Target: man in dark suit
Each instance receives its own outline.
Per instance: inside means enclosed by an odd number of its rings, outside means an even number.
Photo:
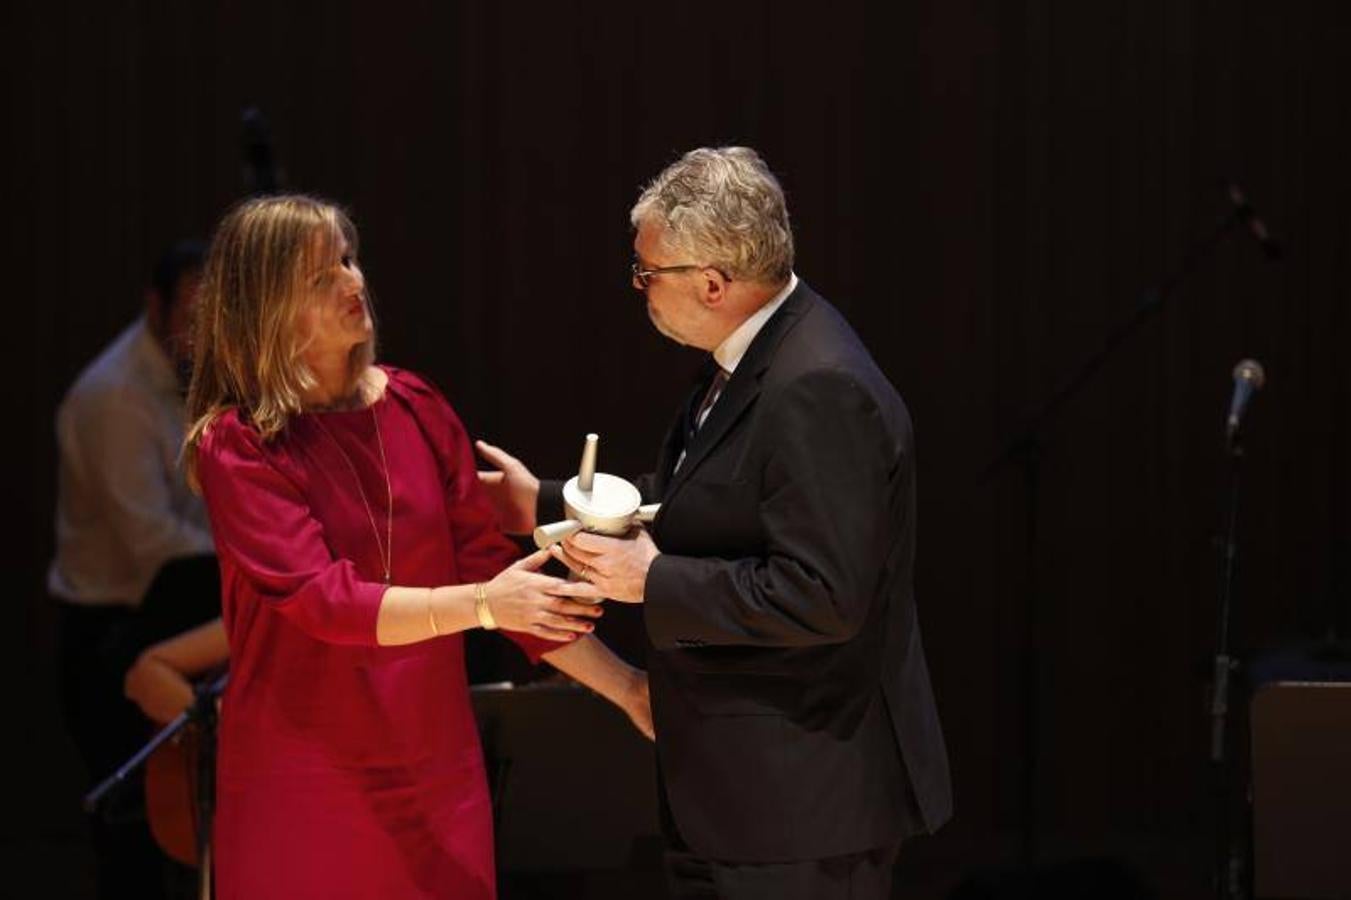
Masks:
[[[839,313],[792,273],[793,241],[781,187],[758,155],[747,147],[690,151],[650,183],[631,212],[635,236],[634,287],[645,292],[650,318],[666,337],[712,352],[707,377],[676,416],[653,474],[638,481],[646,499],[663,503],[650,531],[625,540],[578,533],[555,551],[570,568],[617,600],[643,603],[672,893],[678,897],[775,898],[886,898],[898,845],[909,835],[937,829],[952,813],[948,765],[921,642],[912,587],[915,535],[915,486],[911,422],[904,403]],[[487,483],[516,528],[560,517],[560,485],[538,483],[522,465],[493,447],[480,448],[504,470]]]

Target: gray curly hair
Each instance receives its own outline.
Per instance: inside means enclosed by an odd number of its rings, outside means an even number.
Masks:
[[[794,242],[782,188],[762,158],[747,146],[694,149],[660,173],[643,191],[629,214],[635,229],[646,223],[664,226],[664,242],[669,249],[689,254],[693,262],[714,267],[732,278],[771,283],[788,280],[794,260]]]

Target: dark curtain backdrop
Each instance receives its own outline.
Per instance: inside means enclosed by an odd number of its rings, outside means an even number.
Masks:
[[[700,360],[656,335],[625,275],[631,252],[627,212],[641,183],[686,148],[719,142],[755,145],[783,179],[796,225],[799,274],[844,310],[907,401],[917,424],[921,503],[918,587],[925,635],[954,765],[959,818],[932,847],[1005,839],[1022,827],[1027,748],[1035,754],[1036,825],[1046,847],[1111,847],[1119,834],[1199,834],[1205,823],[1205,683],[1217,595],[1215,535],[1224,485],[1221,434],[1233,363],[1248,355],[1264,362],[1270,382],[1252,407],[1241,520],[1235,641],[1244,650],[1287,636],[1351,630],[1348,500],[1347,252],[1351,8],[1338,3],[1207,0],[834,2],[800,12],[775,2],[672,5],[562,3],[91,4],[50,0],[8,6],[8,322],[13,360],[6,560],[14,588],[3,658],[24,728],[7,749],[24,776],[9,780],[26,814],[0,835],[12,847],[74,830],[78,773],[54,712],[51,611],[40,598],[52,546],[53,410],[75,373],[137,312],[149,260],[172,237],[203,233],[241,192],[240,109],[256,103],[269,118],[289,185],[348,204],[362,230],[364,264],[378,301],[384,359],[432,375],[475,433],[515,451],[545,474],[573,467],[585,431],[602,434],[601,468],[630,474],[650,467],[662,427]],[[1024,421],[1229,211],[1224,181],[1239,182],[1287,249],[1273,265],[1241,229],[1219,244],[1042,431],[1036,541],[1029,560],[1024,468],[1015,460],[986,469]],[[1028,647],[1035,649],[1036,733],[1027,736]]]

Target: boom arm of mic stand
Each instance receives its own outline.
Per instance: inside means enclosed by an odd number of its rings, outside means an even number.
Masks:
[[[1234,210],[1220,221],[1211,233],[1194,243],[1175,269],[1164,278],[1156,288],[1147,289],[1142,293],[1133,313],[1109,333],[1102,346],[1082,363],[1078,370],[1068,379],[1032,414],[1024,428],[1005,444],[979,471],[978,483],[983,483],[1007,463],[1025,456],[1047,423],[1053,420],[1065,404],[1082,390],[1117,348],[1157,311],[1161,309],[1178,284],[1184,280],[1229,232],[1244,221],[1241,211]]]
[[[94,812],[104,796],[116,788],[165,742],[171,739],[190,723],[197,720],[200,714],[198,707],[203,696],[209,696],[213,705],[228,680],[228,672],[221,675],[207,687],[199,690],[198,699],[186,710],[153,736],[151,740],[83,797],[82,806],[88,812]]]
[[[184,711],[161,730],[146,744],[116,770],[85,795],[82,802],[84,810],[91,813],[95,811],[102,798],[118,786],[165,742],[171,739],[183,729],[190,720],[190,711]]]
[[[1030,418],[1027,425],[1001,448],[979,472],[976,483],[983,484],[1008,462],[1021,462],[1027,494],[1025,620],[1023,676],[1024,688],[1024,754],[1022,779],[1023,825],[1023,854],[1027,863],[1035,862],[1037,854],[1038,813],[1037,805],[1039,709],[1040,653],[1038,645],[1038,584],[1036,554],[1041,451],[1039,437],[1043,429],[1067,402],[1087,384],[1117,347],[1139,328],[1169,297],[1178,283],[1191,273],[1224,237],[1243,221],[1240,211],[1234,210],[1224,217],[1210,233],[1194,243],[1173,271],[1166,276],[1156,289],[1145,291],[1132,315],[1110,333],[1099,350],[1085,361],[1074,375],[1052,394]]]

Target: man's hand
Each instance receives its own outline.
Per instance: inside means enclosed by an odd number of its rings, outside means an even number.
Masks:
[[[507,534],[528,534],[536,527],[536,508],[539,491],[539,481],[521,461],[495,446],[480,440],[474,443],[483,458],[500,471],[478,471],[478,478],[494,508],[502,528]]]
[[[551,554],[584,580],[591,582],[607,597],[619,601],[635,603],[643,602],[644,589],[649,567],[661,553],[645,529],[640,528],[633,538],[615,538],[583,532],[577,533],[550,548]]]

